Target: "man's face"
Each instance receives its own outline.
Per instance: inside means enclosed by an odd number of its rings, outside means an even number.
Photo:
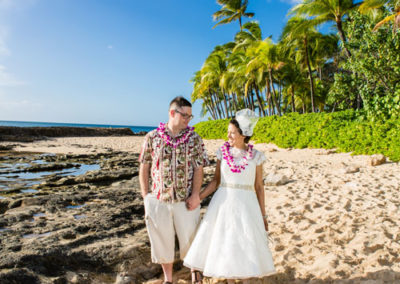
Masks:
[[[192,108],[190,107],[178,107],[172,109],[172,117],[174,121],[174,124],[179,126],[179,128],[183,129],[187,127],[192,117]]]

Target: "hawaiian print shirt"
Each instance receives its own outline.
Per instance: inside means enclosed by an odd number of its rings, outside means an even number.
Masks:
[[[152,183],[151,191],[160,201],[170,203],[184,201],[191,193],[193,184],[194,168],[201,166],[207,166],[209,162],[202,139],[197,133],[192,132],[185,143],[181,143],[175,148],[165,143],[158,130],[153,130],[146,135],[139,159],[139,163],[151,163],[151,169]],[[184,129],[171,141],[175,141],[184,135],[189,129]],[[170,132],[167,129],[167,133],[172,137]]]

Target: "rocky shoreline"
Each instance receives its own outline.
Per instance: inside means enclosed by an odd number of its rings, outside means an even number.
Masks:
[[[0,283],[99,283],[109,279],[106,283],[113,283],[117,273],[122,270],[129,271],[136,284],[156,276],[159,272],[158,267],[149,264],[149,247],[143,219],[144,211],[137,178],[138,171],[137,154],[119,152],[110,154],[81,155],[59,155],[47,157],[48,164],[28,168],[25,170],[46,171],[61,167],[68,168],[75,163],[99,163],[100,169],[96,171],[90,171],[83,175],[66,177],[54,175],[45,177],[41,183],[34,186],[36,193],[21,194],[16,191],[7,193],[6,198],[0,200],[0,226],[1,230]],[[9,157],[24,159],[31,158],[35,159],[40,158],[36,153],[2,153],[1,158],[10,162]],[[96,281],[97,277],[104,278]]]
[[[83,164],[98,164],[100,169],[76,175],[51,174],[39,177],[37,182],[29,187],[35,192],[22,193],[22,186],[11,187],[1,191],[0,208],[0,283],[142,283],[159,277],[161,272],[160,267],[151,263],[150,256],[150,247],[143,217],[144,209],[139,187],[138,174],[138,153],[116,152],[89,154],[69,154],[45,155],[38,153],[16,152],[0,152],[0,165],[6,163],[9,167],[8,171],[0,168],[1,174],[13,174],[13,178],[18,180],[18,175],[22,173],[55,171],[60,169],[69,170]],[[10,169],[10,165],[17,165],[17,168]],[[43,160],[38,164],[32,162]],[[181,264],[177,262],[178,269]]]
[[[145,134],[146,132],[135,133],[129,128],[102,128],[98,127],[94,128],[88,127],[20,127],[4,126],[0,126],[0,141],[28,142],[39,140],[47,139],[49,137],[91,137],[95,136],[99,137],[106,136],[128,136],[135,135],[140,136]]]

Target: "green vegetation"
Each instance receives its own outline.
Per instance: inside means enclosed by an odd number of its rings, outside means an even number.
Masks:
[[[317,0],[304,0],[290,10],[288,20],[279,39],[263,38],[261,29],[257,21],[248,21],[248,18],[256,18],[257,13],[247,12],[249,0],[217,0],[222,8],[214,13],[214,20],[218,21],[215,26],[238,22],[238,31],[231,42],[215,47],[192,79],[193,84],[192,101],[202,101],[202,114],[210,116],[214,120],[232,117],[237,110],[247,108],[254,110],[262,117],[295,113],[303,114],[341,111],[349,109],[361,111],[369,119],[377,121],[400,116],[400,0],[366,0],[361,2],[352,0],[335,1]],[[323,34],[317,29],[324,24],[332,25],[333,34]],[[265,2],[266,9],[269,2]]]
[[[215,121],[197,123],[196,131],[203,137],[208,139],[225,138],[228,121],[239,109],[250,108],[262,117],[256,127],[253,139],[257,142],[271,142],[281,147],[310,148],[335,148],[339,151],[352,152],[356,154],[369,154],[382,153],[394,161],[400,161],[400,0],[328,1],[324,0],[304,0],[289,11],[289,18],[278,41],[263,37],[257,21],[243,22],[246,18],[255,18],[256,13],[247,12],[248,0],[217,0],[222,9],[214,14],[214,20],[219,20],[216,26],[238,21],[239,29],[231,42],[215,47],[193,78],[192,102],[202,100],[202,115],[207,115]],[[331,24],[334,32],[330,34],[321,34],[318,29],[321,24]]]
[[[273,143],[280,147],[307,148],[335,148],[339,151],[344,152],[353,152],[353,154],[374,154],[381,153],[388,157],[393,161],[400,161],[400,119],[389,119],[384,122],[380,122],[362,119],[358,112],[353,110],[348,110],[344,111],[331,113],[316,113],[304,114],[292,113],[282,116],[273,116],[261,118],[256,126],[254,131],[253,140],[258,143]],[[197,133],[205,139],[226,139],[228,122],[229,124],[229,119],[227,119],[203,122],[201,122],[195,125]]]

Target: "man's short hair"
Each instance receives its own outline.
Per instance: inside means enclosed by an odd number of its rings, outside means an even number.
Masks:
[[[176,96],[171,102],[169,108],[170,109],[174,107],[175,108],[188,107],[192,107],[192,105],[188,100],[181,96]]]

